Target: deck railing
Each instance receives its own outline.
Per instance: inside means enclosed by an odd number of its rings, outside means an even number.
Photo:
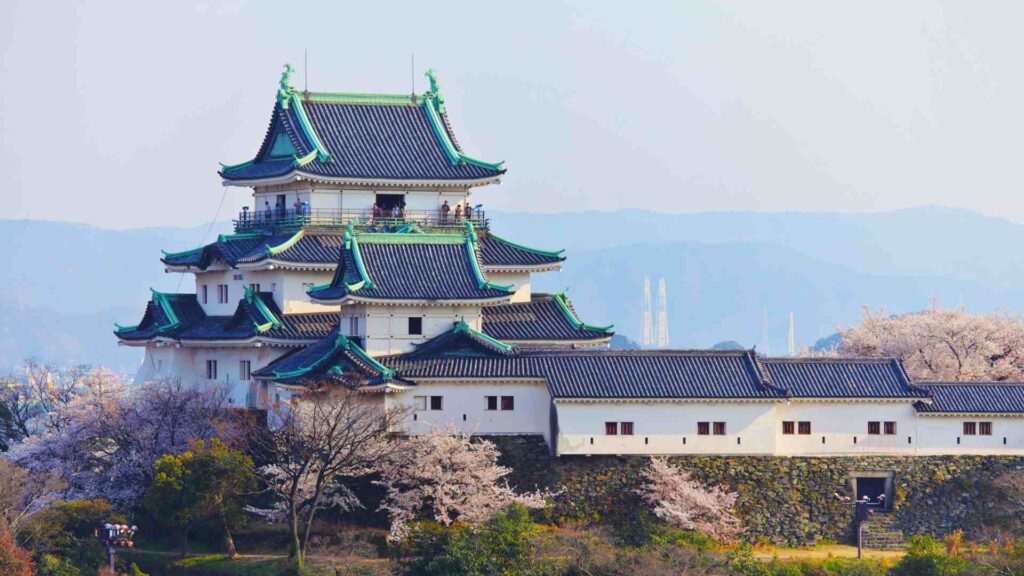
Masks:
[[[361,228],[370,228],[383,231],[389,231],[414,222],[423,229],[460,229],[464,227],[466,219],[464,215],[457,218],[453,210],[444,216],[439,209],[431,210],[405,210],[398,217],[393,216],[390,210],[383,211],[374,216],[373,210],[334,210],[303,208],[299,209],[272,209],[255,211],[243,210],[234,221],[235,232],[277,231],[307,227],[345,227],[350,221]],[[476,228],[488,229],[489,222],[482,210],[474,211],[470,220]]]

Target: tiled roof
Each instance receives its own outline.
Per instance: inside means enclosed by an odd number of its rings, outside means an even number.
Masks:
[[[337,325],[337,313],[309,313],[283,315],[268,292],[252,295],[260,300],[261,306],[251,298],[241,299],[233,316],[207,316],[198,303],[194,294],[161,294],[171,307],[177,323],[171,322],[165,308],[156,296],[149,304],[139,326],[119,329],[115,333],[120,339],[130,341],[144,341],[159,336],[182,341],[209,340],[246,340],[256,337],[269,340],[284,340],[305,341],[321,339]]]
[[[165,255],[162,261],[169,266],[187,266],[205,269],[218,259],[233,267],[242,264],[256,263],[268,259],[299,264],[322,265],[336,265],[339,259],[343,236],[339,234],[309,234],[302,232],[298,239],[292,242],[298,233],[290,232],[281,234],[269,234],[255,233],[232,235],[223,235],[215,242],[195,250]]]
[[[409,96],[362,100],[336,95],[312,93],[308,98],[301,98],[301,107],[313,131],[329,155],[326,159],[319,156],[304,164],[299,160],[319,150],[303,129],[300,108],[294,105],[285,108],[276,103],[266,137],[254,162],[236,167],[225,168],[220,174],[227,180],[248,180],[283,176],[295,170],[327,179],[340,179],[469,181],[491,178],[504,174],[504,169],[468,162],[452,162],[441,139],[446,137],[456,151],[461,152],[454,138],[446,115],[440,111],[439,118],[443,126],[443,133],[436,132],[428,106],[436,106],[436,102],[428,102],[430,96],[420,97],[415,104]],[[295,158],[276,158],[271,155],[271,148],[279,133],[285,134],[295,149]]]
[[[358,234],[349,247],[342,250],[342,257],[330,286],[310,290],[310,296],[320,301],[336,301],[351,295],[360,299],[385,300],[451,301],[456,300],[500,300],[509,296],[509,290],[482,282],[464,239],[461,235],[434,235]]]
[[[277,382],[288,384],[315,384],[327,381],[341,382],[351,387],[370,386],[384,383],[394,379],[394,372],[369,356],[355,342],[342,335],[335,329],[316,343],[281,358],[253,373],[256,378],[272,379]]]
[[[914,409],[922,413],[981,413],[1004,414],[1024,414],[1024,382],[922,382],[918,384],[930,392],[931,402],[917,402]]]
[[[486,267],[532,267],[557,264],[565,260],[560,251],[553,252],[524,247],[488,233],[482,236],[479,241],[481,264]]]
[[[530,302],[506,304],[482,308],[483,317],[482,328],[484,333],[499,340],[516,341],[568,341],[605,340],[611,337],[611,332],[588,326],[580,322],[569,302],[564,299],[565,308],[559,305],[558,299],[565,297],[560,295],[533,294]]]
[[[775,385],[789,390],[792,396],[798,398],[910,398],[927,396],[927,392],[912,384],[898,360],[893,359],[843,358],[760,358],[771,380]]]

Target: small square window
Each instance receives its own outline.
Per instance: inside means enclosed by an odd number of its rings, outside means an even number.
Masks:
[[[977,431],[976,424],[975,422],[963,422],[963,435],[976,435]]]
[[[897,435],[897,422],[893,421],[885,421],[884,424],[884,435]]]
[[[981,435],[992,436],[992,422],[979,422],[979,434]]]
[[[486,396],[486,410],[490,411],[494,411],[498,409],[498,396]]]
[[[798,433],[801,435],[811,435],[811,423],[808,421],[802,421],[798,423]]]
[[[726,422],[714,422],[714,428],[713,426],[714,435],[726,435]]]
[[[880,422],[876,421],[868,421],[868,435],[879,435],[881,432],[881,426]]]
[[[418,410],[418,411],[427,409],[427,396],[414,396],[413,400],[413,404],[414,410]]]
[[[501,411],[509,411],[514,410],[514,396],[501,396]]]
[[[423,319],[420,317],[409,317],[408,320],[408,334],[413,335],[422,335],[423,331]]]
[[[710,435],[710,422],[697,422],[697,435]]]
[[[795,434],[795,421],[783,421],[782,426],[782,433],[785,435],[791,435]]]
[[[251,283],[249,286],[250,290],[257,293],[261,292],[260,288],[260,284],[258,283]]]
[[[620,422],[621,435],[634,435],[634,422]]]
[[[617,422],[605,422],[605,431],[606,435],[618,435],[618,426]]]
[[[430,410],[442,410],[443,396],[430,396]]]

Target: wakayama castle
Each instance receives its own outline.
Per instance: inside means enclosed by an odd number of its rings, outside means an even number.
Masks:
[[[474,435],[541,435],[556,456],[612,454],[870,455],[877,454],[1024,454],[1024,383],[913,382],[898,360],[871,358],[779,358],[742,351],[609,349],[613,328],[582,319],[565,293],[539,294],[531,289],[533,276],[561,269],[564,253],[500,237],[500,223],[489,220],[472,195],[506,178],[504,163],[478,160],[459,145],[436,74],[428,70],[429,92],[403,95],[303,92],[290,86],[291,66],[285,67],[264,139],[252,160],[220,169],[223,185],[252,188],[254,204],[242,208],[231,233],[193,250],[162,255],[167,272],[194,274],[196,290],[186,293],[153,292],[137,325],[116,327],[118,343],[145,349],[137,380],[174,379],[225,386],[237,408],[264,409],[299,398],[306,389],[338,386],[358,390],[382,407],[409,407],[408,434],[447,424]]]

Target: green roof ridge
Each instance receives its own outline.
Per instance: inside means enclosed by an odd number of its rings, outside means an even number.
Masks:
[[[563,291],[552,295],[552,298],[556,303],[562,313],[573,326],[577,330],[595,331],[607,333],[612,329],[614,325],[609,325],[605,327],[594,326],[585,323],[580,320],[569,306],[565,291]]]
[[[304,157],[300,157],[296,155],[293,155],[293,160],[292,165],[297,168],[305,166],[310,163],[318,157],[318,151],[315,149]]]
[[[221,172],[225,173],[239,170],[250,166],[255,164],[256,160],[254,159],[242,163],[231,165],[227,165],[223,163],[219,163],[221,167]]]
[[[223,234],[218,235],[218,242],[224,243],[236,240],[252,239],[265,236],[264,232],[249,232],[247,233]]]
[[[304,237],[305,233],[304,229],[300,229],[288,240],[276,246],[272,247],[268,245],[265,246],[265,251],[268,256],[279,254],[291,248],[300,240]]]
[[[354,260],[361,279],[357,290],[363,288],[372,289],[374,285],[367,272],[358,245],[358,235],[355,233],[352,221],[349,221],[346,227],[345,237],[346,243],[345,247],[351,249]]]
[[[158,333],[178,327],[180,322],[169,301],[168,295],[157,291],[151,288],[152,296],[152,301],[156,304],[160,306],[170,323],[165,326],[160,326],[156,329]]]
[[[529,247],[509,241],[490,232],[490,237],[499,242],[527,252],[534,253],[540,255],[552,257],[561,257],[565,250],[563,249],[556,251],[548,251]]]
[[[345,336],[339,333],[335,339],[333,347],[318,359],[307,366],[290,371],[284,372],[273,371],[272,373],[276,378],[281,379],[292,378],[304,375],[308,373],[320,365],[335,352],[340,348],[355,355],[361,361],[380,373],[385,379],[390,380],[394,375],[394,370],[386,367],[371,357],[355,343]]]
[[[495,163],[489,163],[468,156],[457,149],[451,139],[439,115],[444,112],[444,100],[440,93],[434,71],[430,69],[426,74],[431,83],[431,91],[426,94],[422,101],[422,106],[426,114],[429,123],[449,162],[453,166],[463,163],[497,171],[502,169],[503,161]]]
[[[478,284],[478,288],[500,290],[510,293],[514,293],[514,285],[498,285],[487,281],[480,266],[477,255],[477,237],[475,229],[471,221],[465,220],[465,241],[469,260]]]
[[[463,320],[459,320],[453,329],[453,333],[466,333],[504,352],[510,352],[514,350],[515,346],[498,340],[472,328]]]
[[[307,116],[301,101],[297,93],[291,94],[291,101],[295,109],[296,116],[299,121],[300,127],[311,147],[317,152],[317,158],[322,162],[328,162],[330,159],[330,155],[313,128],[312,124]]]
[[[245,297],[246,301],[257,309],[267,322],[263,324],[255,324],[261,333],[269,330],[268,325],[274,328],[281,328],[281,322],[266,304],[258,294],[250,288],[246,286],[245,291]]]
[[[368,244],[462,244],[465,240],[464,234],[425,233],[389,233],[361,232],[356,235],[362,242]]]
[[[318,103],[339,104],[372,105],[418,106],[419,95],[414,101],[412,94],[386,94],[330,92],[309,92],[308,96],[304,94],[303,99],[308,102]]]
[[[172,258],[184,256],[192,254],[203,251],[207,247],[202,246],[200,247],[188,250],[176,252],[169,252],[165,250],[161,250],[161,251],[165,258]]]

